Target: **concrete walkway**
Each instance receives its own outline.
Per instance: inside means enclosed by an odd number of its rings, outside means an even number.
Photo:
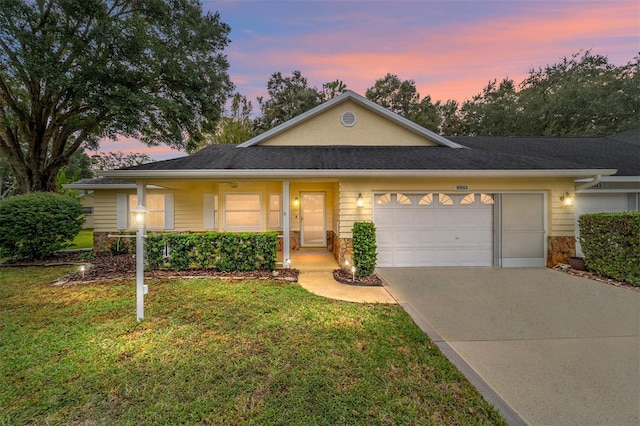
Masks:
[[[365,303],[384,303],[395,304],[396,302],[386,289],[385,287],[354,286],[340,283],[334,280],[333,275],[333,271],[338,268],[337,263],[331,254],[325,250],[303,250],[305,251],[296,252],[292,258],[292,267],[299,270],[298,282],[302,287],[315,294],[332,299],[352,302]]]
[[[640,425],[640,292],[632,289],[620,288],[545,268],[517,269],[470,268],[383,268],[377,272],[389,283],[388,290],[490,402],[502,412],[510,424],[555,425]]]

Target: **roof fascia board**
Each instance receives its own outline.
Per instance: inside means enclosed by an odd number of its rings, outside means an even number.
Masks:
[[[640,183],[640,176],[603,176],[599,182],[609,182],[630,183]],[[575,181],[578,183],[588,182],[592,179],[581,179]]]
[[[468,149],[467,147],[449,140],[399,115],[394,113],[383,107],[351,91],[346,92],[297,116],[292,119],[273,128],[245,142],[238,145],[238,147],[248,147],[256,145],[281,133],[335,106],[348,100],[351,100],[368,109],[387,118],[405,128],[426,138],[446,147]]]
[[[155,179],[159,178],[172,179],[231,178],[250,178],[254,179],[275,178],[285,178],[289,179],[304,178],[351,177],[377,177],[381,178],[406,177],[496,177],[566,177],[581,178],[592,177],[597,174],[606,175],[612,175],[616,173],[617,169],[557,169],[535,170],[338,170],[334,169],[312,170],[289,169],[245,170],[230,170],[221,169],[217,170],[115,170],[105,174],[114,177],[132,179]]]
[[[87,190],[99,188],[102,189],[135,189],[137,188],[136,184],[98,184],[100,183],[92,184],[72,184],[62,184],[63,188],[68,189],[72,189]],[[147,185],[147,189],[166,189],[166,187],[155,185]]]

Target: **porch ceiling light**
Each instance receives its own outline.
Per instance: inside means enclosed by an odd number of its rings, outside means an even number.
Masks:
[[[565,192],[560,198],[564,206],[572,206],[574,201],[573,198],[569,192]]]
[[[357,198],[357,207],[359,208],[363,208],[364,206],[364,201],[361,193],[360,192]]]

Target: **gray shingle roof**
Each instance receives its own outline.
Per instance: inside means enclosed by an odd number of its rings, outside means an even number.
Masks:
[[[504,153],[514,155],[523,155],[548,160],[558,160],[579,163],[594,168],[603,168],[618,169],[616,176],[640,176],[640,129],[606,137],[588,138],[523,137],[448,137],[454,141],[472,149],[495,153]]]
[[[234,145],[213,145],[203,149],[191,156],[133,166],[122,170],[257,170],[454,170],[547,170],[599,168],[560,159],[546,159],[473,149],[454,149],[445,147],[397,146],[264,146],[239,147]]]

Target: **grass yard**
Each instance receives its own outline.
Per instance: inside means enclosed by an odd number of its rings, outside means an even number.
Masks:
[[[72,249],[93,248],[93,229],[82,229],[79,233],[71,243],[73,243],[67,248]]]
[[[311,294],[297,285],[268,281],[228,281],[205,279],[150,281],[144,322],[135,322],[135,283],[131,281],[53,287],[50,282],[69,270],[62,267],[42,268],[0,268],[0,424],[204,424],[361,425],[384,424],[424,425],[429,424],[505,424],[501,417],[454,368],[400,307],[331,301]]]

